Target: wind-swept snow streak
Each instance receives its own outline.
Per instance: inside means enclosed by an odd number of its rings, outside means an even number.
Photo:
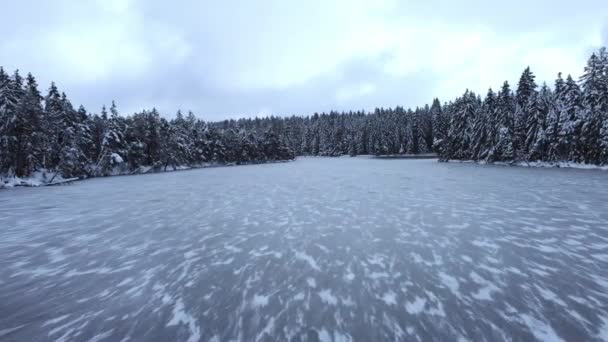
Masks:
[[[359,158],[303,158],[293,163],[209,169],[133,177],[96,179],[67,186],[0,191],[0,313],[0,341],[306,341],[380,341],[531,340],[600,341],[608,339],[608,187],[606,173],[593,171],[494,167],[465,164],[442,164],[429,160],[378,160]]]

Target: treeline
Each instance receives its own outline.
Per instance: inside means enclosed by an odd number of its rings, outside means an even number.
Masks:
[[[382,155],[389,154],[411,154],[437,152],[442,160],[470,160],[490,162],[532,161],[555,162],[573,162],[600,165],[608,164],[608,55],[603,47],[589,58],[582,77],[577,81],[569,74],[565,79],[559,73],[553,88],[544,84],[539,87],[531,70],[527,68],[522,75],[514,92],[506,81],[497,93],[490,88],[484,98],[468,90],[459,98],[443,104],[436,98],[431,105],[412,110],[399,107],[392,109],[380,108],[369,114],[363,111],[342,113],[332,112],[303,117],[297,116],[286,118],[246,119],[224,122],[224,127],[238,127],[248,129],[256,127],[273,127],[280,135],[283,142],[299,155],[319,155],[330,156],[368,154]]]
[[[490,89],[484,97],[467,90],[461,97],[443,104],[436,98],[431,105],[414,109],[396,108],[378,108],[372,114],[363,111],[319,113],[309,116],[274,117],[206,122],[189,113],[185,116],[178,112],[174,119],[166,120],[155,109],[121,117],[113,103],[108,112],[104,107],[98,115],[89,113],[81,106],[77,111],[53,83],[43,99],[32,74],[23,80],[17,71],[10,77],[0,67],[0,174],[26,176],[37,170],[57,171],[66,177],[98,176],[137,170],[143,167],[162,169],[213,163],[252,163],[291,159],[296,155],[312,155],[329,156],[372,154],[376,155],[437,152],[442,160],[517,161],[574,162],[601,165],[608,164],[608,54],[603,47],[589,58],[582,77],[577,81],[568,75],[565,79],[559,74],[552,89],[544,83],[539,87],[531,70],[527,68],[523,73],[515,90],[506,81],[497,93]]]
[[[283,144],[278,134],[270,127],[261,127],[244,130],[237,127],[223,128],[216,124],[203,122],[190,112],[185,116],[179,111],[173,120],[164,119],[156,109],[127,116],[120,116],[113,101],[108,113],[105,107],[97,114],[89,114],[82,105],[76,111],[66,96],[53,83],[46,96],[42,97],[34,77],[29,73],[24,80],[17,71],[10,77],[0,67],[0,175],[26,177],[37,171],[55,172],[65,177],[89,177],[134,172],[144,167],[162,170],[187,166],[199,166],[204,164],[253,163],[294,159],[294,152]]]
[[[590,57],[578,82],[569,75],[564,79],[559,73],[552,90],[545,83],[539,88],[535,81],[535,77],[529,68],[524,71],[514,94],[506,81],[497,95],[491,88],[483,99],[469,90],[464,95],[444,106],[450,121],[446,136],[437,136],[437,149],[443,160],[457,159],[493,162],[498,161],[531,161],[558,162],[562,161],[601,165],[608,164],[608,55],[604,47]]]

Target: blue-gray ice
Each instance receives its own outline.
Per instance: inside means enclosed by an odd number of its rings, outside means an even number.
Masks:
[[[9,189],[0,193],[0,341],[309,341],[550,340],[584,341],[608,340],[608,173],[597,171],[444,164],[431,160],[383,160],[350,158],[302,158],[292,163],[205,169],[161,174],[95,179],[59,187]]]

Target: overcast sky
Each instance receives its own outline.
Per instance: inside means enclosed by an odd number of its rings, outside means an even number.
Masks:
[[[22,73],[33,72],[44,93],[53,79],[75,104],[84,104],[89,111],[98,112],[102,104],[115,100],[123,114],[155,106],[170,118],[178,108],[192,111],[207,120],[274,114],[278,115],[309,114],[316,111],[370,109],[381,106],[420,106],[438,96],[443,102],[459,95],[467,88],[484,93],[490,85],[497,89],[504,80],[515,82],[528,64],[541,81],[552,83],[558,71],[579,76],[589,53],[601,45],[608,45],[608,0],[521,0],[499,1],[477,0],[401,0],[308,0],[304,1],[272,0],[211,1],[203,0],[24,0],[14,1],[4,0],[0,22],[0,64],[9,70],[20,69]]]

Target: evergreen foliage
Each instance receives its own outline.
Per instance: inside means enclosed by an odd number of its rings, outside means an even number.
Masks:
[[[525,69],[514,93],[506,81],[497,93],[490,88],[484,98],[467,89],[461,97],[442,105],[438,98],[432,104],[414,110],[401,107],[375,109],[372,114],[363,111],[316,113],[310,116],[272,117],[206,122],[189,112],[185,117],[180,110],[170,121],[154,108],[127,116],[121,115],[113,101],[108,111],[104,105],[99,113],[88,113],[82,105],[77,110],[53,82],[44,97],[40,94],[36,80],[30,73],[24,80],[17,70],[10,76],[0,66],[0,175],[25,177],[37,171],[55,172],[67,177],[90,177],[138,171],[142,167],[164,170],[209,163],[220,164],[262,163],[269,161],[293,159],[297,155],[333,156],[370,154],[376,155],[437,152],[441,160],[516,161],[543,161],[548,162],[571,161],[599,165],[608,165],[608,52],[603,48],[590,57],[578,83],[569,74],[564,81],[559,73],[553,89],[544,84],[539,88],[530,67]]]

